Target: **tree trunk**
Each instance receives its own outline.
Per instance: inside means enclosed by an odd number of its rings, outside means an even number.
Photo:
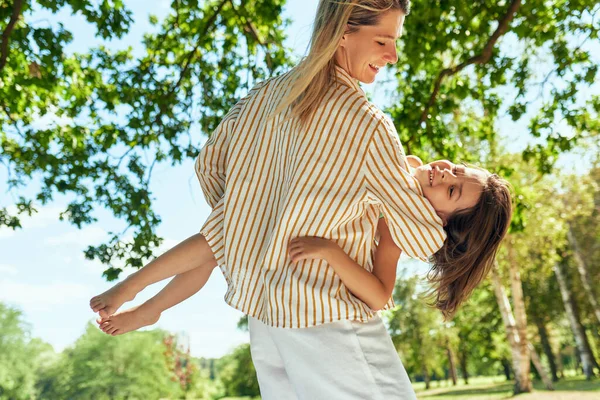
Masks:
[[[503,365],[503,370],[506,377],[507,381],[510,381],[511,379],[510,363],[509,362],[507,359],[503,358],[501,361],[502,367]]]
[[[425,363],[422,363],[422,372],[425,382],[426,388],[427,390],[430,389],[430,377],[427,370]]]
[[[575,314],[574,305],[574,301],[567,284],[562,268],[560,264],[555,264],[553,268],[556,277],[559,284],[561,295],[567,316],[569,320],[575,339],[578,350],[581,356],[581,360],[585,376],[587,380],[590,380],[593,375],[593,364],[591,352],[586,349],[586,341],[585,332],[582,328]]]
[[[588,353],[589,352],[592,364],[592,374],[594,374],[593,370],[595,366],[595,368],[600,370],[600,366],[599,366],[592,350],[588,335],[587,336],[587,331],[585,327],[581,321],[579,314],[578,305],[574,296],[571,299],[575,318],[581,330],[584,334],[583,339],[584,337],[584,347]]]
[[[520,275],[520,273],[514,252],[514,248],[508,242],[509,267],[509,271],[514,311],[515,321],[518,334],[521,339],[519,343],[519,350],[521,354],[521,367],[520,372],[522,375],[521,380],[530,380],[529,374],[530,372],[530,360],[531,362],[530,348],[527,337],[527,319]],[[530,383],[527,392],[531,391],[531,381]]]
[[[555,357],[550,344],[548,336],[547,330],[543,321],[539,318],[535,318],[535,322],[539,333],[543,350],[548,360],[549,365],[551,370],[552,377],[552,381],[554,382],[558,381],[557,366],[555,361]]]
[[[545,370],[543,369],[542,364],[536,350],[531,343],[527,343],[530,351],[531,359],[537,371],[547,390],[554,390],[553,384]]]
[[[422,373],[425,381],[426,387],[426,389],[430,389],[431,386],[430,383],[431,380],[427,370],[426,363],[426,355],[423,346],[420,346],[418,352],[422,369]],[[416,339],[418,343],[422,343],[422,340],[420,336],[420,328],[417,323],[415,325],[416,335]]]
[[[508,298],[502,285],[497,270],[497,262],[491,270],[491,274],[494,290],[503,320],[507,336],[511,349],[513,369],[515,377],[514,393],[517,394],[525,392],[529,392],[533,389],[529,374],[530,370],[530,360],[526,337],[524,347],[518,331]]]
[[[557,375],[559,379],[563,379],[564,377],[564,366],[562,358],[564,356],[559,348],[558,354],[556,358],[556,364],[558,372]]]
[[[468,379],[469,377],[467,367],[467,355],[465,350],[462,348],[459,352],[459,359],[461,372],[465,385],[469,385]]]
[[[447,345],[447,354],[449,362],[450,372],[450,376],[452,380],[454,386],[458,385],[457,384],[457,373],[456,368],[453,351],[452,350],[448,342]]]
[[[587,266],[582,255],[582,253],[571,227],[569,227],[567,234],[568,240],[572,248],[577,267],[585,292],[594,312],[594,315],[600,324],[600,307],[592,290],[592,286],[591,281],[589,277],[588,270]]]

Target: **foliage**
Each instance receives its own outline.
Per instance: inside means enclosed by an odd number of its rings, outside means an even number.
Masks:
[[[34,6],[57,13],[64,9],[83,14],[99,36],[109,41],[125,36],[133,20],[123,0],[94,2],[87,0],[20,0],[0,5],[0,29],[5,35],[0,66],[0,159],[9,173],[8,183],[18,198],[14,208],[0,208],[0,224],[18,229],[21,216],[35,211],[35,203],[46,204],[58,193],[67,193],[72,201],[60,216],[79,227],[95,222],[94,209],[101,205],[124,223],[124,230],[111,232],[108,242],[88,247],[85,256],[110,266],[104,273],[109,280],[116,279],[122,270],[119,260],[126,266],[140,267],[162,241],[155,233],[161,218],[155,214],[149,185],[154,165],[166,162],[173,164],[197,155],[200,134],[208,135],[228,109],[255,82],[282,71],[291,64],[282,45],[286,23],[280,18],[284,0],[213,1],[174,0],[169,15],[162,21],[150,18],[158,32],[145,34],[143,55],[136,57],[130,49],[113,52],[105,45],[83,54],[66,55],[64,48],[75,35],[63,26],[51,27],[32,20]],[[400,60],[395,67],[397,102],[389,109],[407,150],[425,157],[440,155],[450,159],[479,160],[492,150],[497,139],[496,121],[506,112],[516,121],[529,121],[530,145],[524,156],[535,159],[540,170],[547,173],[558,155],[599,132],[600,96],[579,99],[581,89],[594,84],[599,64],[591,49],[599,43],[595,1],[534,1],[429,2],[415,0],[401,45]],[[41,186],[34,198],[23,196],[22,188],[38,180]],[[42,117],[51,122],[42,127],[32,123]],[[473,153],[465,149],[477,144],[481,151]],[[132,229],[132,240],[123,238]]]
[[[260,395],[256,373],[251,357],[250,348],[250,344],[243,344],[234,349],[233,352],[219,360],[217,368],[218,372],[218,376],[223,386],[225,396],[256,396]]]
[[[389,312],[388,316],[389,330],[393,341],[399,352],[404,365],[410,376],[414,376],[419,380],[431,375],[444,376],[445,354],[445,339],[442,332],[446,331],[439,312],[427,306],[424,300],[418,291],[419,278],[415,276],[410,278],[399,278],[396,283],[393,296],[397,307]],[[430,349],[437,349],[437,351],[430,351]]]
[[[590,136],[598,136],[600,129],[600,96],[578,97],[582,89],[593,85],[598,71],[598,54],[593,50],[598,44],[598,4],[591,0],[520,1],[438,1],[414,1],[400,49],[400,58],[396,66],[398,101],[390,110],[402,141],[409,152],[422,155],[426,160],[436,155],[451,159],[478,160],[487,155],[497,141],[497,118],[508,113],[514,121],[528,122],[530,146],[524,152],[525,159],[536,159],[539,170],[548,173],[559,154],[573,148],[582,140]],[[480,151],[474,153],[467,150],[469,143],[479,143]]]
[[[502,326],[502,320],[490,282],[486,280],[477,288],[457,313],[451,323],[458,331],[458,355],[466,358],[466,365],[469,376],[485,375],[490,376],[500,373],[502,359],[510,359],[510,352]]]
[[[168,362],[167,349],[164,343],[165,333],[158,330],[146,332],[135,332],[117,337],[113,337],[105,334],[92,324],[88,324],[86,331],[77,341],[72,348],[66,349],[59,360],[50,366],[41,377],[39,385],[41,398],[64,399],[111,399],[176,397],[182,393],[182,389]]]
[[[197,154],[201,134],[208,134],[241,94],[257,81],[278,73],[288,62],[282,45],[285,22],[281,18],[282,0],[219,1],[175,0],[171,6],[171,12],[161,23],[153,16],[150,21],[159,32],[144,35],[144,53],[136,58],[132,49],[113,51],[107,46],[91,49],[85,54],[67,54],[64,47],[72,41],[75,34],[62,25],[55,27],[34,20],[33,8],[49,10],[54,13],[64,10],[83,14],[98,36],[109,41],[125,36],[132,22],[131,14],[122,0],[91,1],[87,0],[19,0],[0,3],[0,29],[3,33],[0,61],[0,161],[9,172],[8,186],[16,193],[39,180],[40,188],[34,198],[20,197],[15,210],[0,207],[0,223],[16,229],[20,226],[19,215],[35,211],[31,201],[45,205],[58,193],[68,194],[72,200],[61,216],[78,227],[95,222],[94,209],[102,205],[125,224],[125,230],[112,232],[107,243],[89,247],[85,253],[87,258],[98,260],[110,267],[103,273],[109,280],[116,279],[122,270],[114,265],[121,259],[126,266],[140,267],[162,240],[154,232],[161,219],[153,210],[149,184],[153,167],[158,163],[176,164]],[[134,231],[131,240],[122,239],[130,228]],[[39,119],[53,121],[40,128]]]
[[[33,398],[35,394],[36,372],[45,357],[51,356],[53,352],[51,346],[39,340],[30,338],[30,330],[23,320],[21,311],[0,302],[0,399],[23,400]]]

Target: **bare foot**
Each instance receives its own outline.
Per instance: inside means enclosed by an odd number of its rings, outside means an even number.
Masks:
[[[136,306],[124,311],[112,315],[107,318],[97,319],[100,329],[106,333],[114,336],[119,335],[136,330],[142,327],[154,324],[158,321],[161,315],[160,313],[153,313],[143,309],[142,306]]]
[[[93,297],[90,301],[90,307],[94,312],[98,312],[101,318],[105,319],[116,312],[125,302],[133,300],[138,292],[129,284],[127,280],[124,280],[98,296]]]

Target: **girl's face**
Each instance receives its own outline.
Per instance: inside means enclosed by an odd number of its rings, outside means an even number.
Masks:
[[[488,174],[484,171],[472,168],[454,164],[446,160],[438,160],[417,168],[414,175],[422,187],[424,195],[445,223],[450,216],[457,211],[473,207],[477,204],[482,191]]]
[[[389,63],[396,63],[398,59],[396,47],[396,42],[401,35],[405,16],[400,10],[390,10],[382,15],[377,25],[369,26],[361,26],[356,32],[345,34],[342,38],[335,55],[336,63],[354,78],[363,83],[372,83],[380,69]]]

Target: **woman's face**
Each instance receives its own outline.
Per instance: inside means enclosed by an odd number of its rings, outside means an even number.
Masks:
[[[356,32],[345,34],[342,38],[335,56],[337,64],[357,80],[364,83],[372,83],[380,69],[389,63],[396,63],[398,59],[396,47],[396,43],[401,35],[405,16],[401,10],[391,10],[382,15],[377,25],[369,26],[361,26]]]
[[[484,171],[472,168],[454,164],[446,160],[439,160],[416,168],[414,175],[419,182],[423,190],[424,195],[432,205],[435,210],[445,223],[452,214],[460,210],[470,208],[475,206],[479,200],[486,179],[488,174]]]

